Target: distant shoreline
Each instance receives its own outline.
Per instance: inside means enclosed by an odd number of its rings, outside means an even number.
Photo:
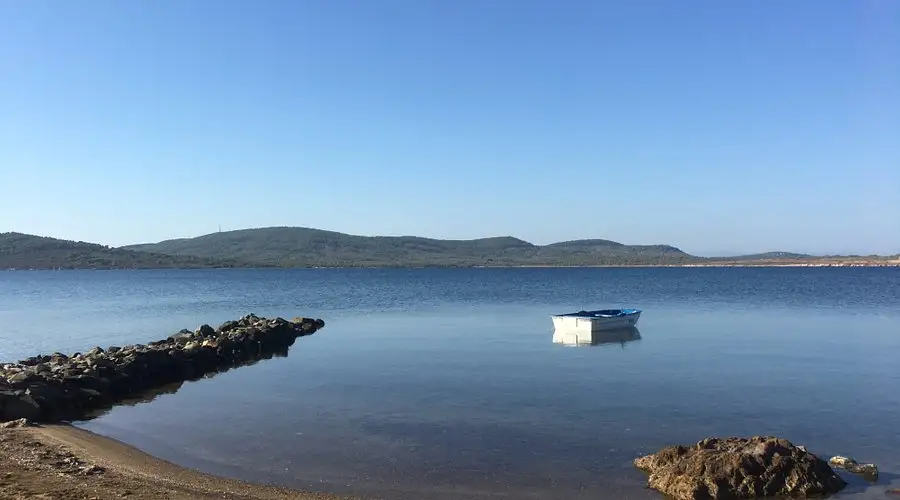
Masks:
[[[593,268],[722,268],[733,267],[750,268],[821,267],[900,267],[900,260],[868,261],[843,261],[811,260],[807,262],[788,261],[784,262],[747,261],[671,264],[630,264],[626,265],[612,264],[582,265],[531,264],[515,265],[402,265],[390,266],[386,265],[364,266],[307,266],[285,267],[261,266],[205,267],[95,267],[76,267],[54,268],[48,267],[0,269],[0,271],[80,271],[85,270],[108,271],[164,270],[281,270],[304,269],[526,269],[530,268],[549,269],[558,268],[562,269]]]
[[[412,236],[361,236],[303,227],[269,227],[213,233],[196,237],[114,248],[94,243],[63,240],[20,233],[0,233],[0,269],[32,270],[93,269],[99,270],[170,269],[216,269],[403,268],[592,268],[729,267],[900,267],[900,255],[857,252],[853,254],[814,254],[774,251],[752,254],[709,256],[693,255],[669,244],[636,245],[601,239],[575,240],[539,245],[511,236],[492,237],[469,240],[445,240]]]

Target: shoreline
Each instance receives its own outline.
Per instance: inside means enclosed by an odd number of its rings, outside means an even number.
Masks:
[[[45,424],[0,429],[0,497],[9,499],[30,498],[51,498],[59,500],[89,499],[183,499],[187,500],[221,498],[253,500],[349,500],[356,497],[301,491],[283,487],[258,484],[214,475],[183,467],[151,455],[123,442],[68,424]]]
[[[796,267],[861,268],[887,268],[900,267],[900,260],[895,259],[875,260],[833,260],[822,259],[804,262],[794,261],[736,261],[704,262],[677,264],[605,264],[583,265],[533,264],[511,265],[423,265],[371,266],[315,266],[281,267],[240,266],[232,267],[194,267],[190,268],[172,267],[109,268],[105,267],[91,268],[86,267],[70,268],[10,268],[0,269],[0,272],[59,271],[146,271],[163,270],[178,271],[201,270],[291,270],[332,269],[527,269],[531,268],[554,269],[605,268],[727,268],[731,267],[748,268],[792,268]]]

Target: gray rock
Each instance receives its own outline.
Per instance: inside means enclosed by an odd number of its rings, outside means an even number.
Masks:
[[[121,349],[120,347],[116,346],[111,346],[107,348],[107,352],[111,354],[114,354],[120,351]]]

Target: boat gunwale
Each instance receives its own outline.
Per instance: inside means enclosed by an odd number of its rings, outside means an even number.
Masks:
[[[565,317],[591,319],[602,319],[619,318],[637,315],[643,312],[639,309],[633,308],[623,308],[621,309],[602,309],[590,311],[580,311],[571,313],[551,314],[551,317]],[[620,314],[597,314],[608,311],[620,311]]]

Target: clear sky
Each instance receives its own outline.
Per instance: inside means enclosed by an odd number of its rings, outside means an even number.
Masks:
[[[356,234],[415,235],[448,238],[512,235],[537,243],[584,238],[607,238],[629,243],[668,243],[701,255],[778,250],[813,252],[900,253],[900,1],[719,1],[341,0],[243,1],[237,0],[67,1],[0,1],[0,229],[117,245],[199,235],[222,229],[283,225],[315,227]]]

